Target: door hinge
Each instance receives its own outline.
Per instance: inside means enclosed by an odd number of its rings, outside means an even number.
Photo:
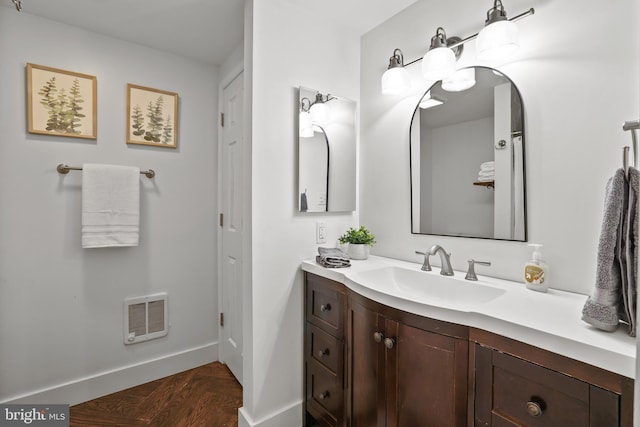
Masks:
[[[225,214],[221,213],[219,215],[219,226],[222,227],[223,227],[224,221],[224,215]]]
[[[220,113],[221,119],[220,118],[221,124],[221,126],[224,127],[224,113]]]
[[[223,327],[224,327],[224,313],[221,312],[220,315],[220,326]]]

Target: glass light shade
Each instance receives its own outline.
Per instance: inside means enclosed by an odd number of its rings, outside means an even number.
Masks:
[[[299,136],[305,138],[309,138],[314,136],[314,132],[312,127],[312,123],[310,113],[306,111],[301,111],[299,114]]]
[[[444,79],[456,71],[456,59],[453,50],[447,47],[438,47],[428,50],[422,61],[422,72],[425,79],[435,81]]]
[[[513,22],[506,20],[502,20],[490,24],[484,27],[480,32],[477,38],[476,43],[477,53],[478,59],[490,61],[500,60],[505,58],[514,52],[519,48],[518,31],[517,27]]]
[[[322,124],[327,122],[329,118],[329,108],[326,104],[322,102],[318,102],[313,104],[310,109],[310,117],[312,123],[317,123]]]
[[[442,81],[442,89],[449,92],[458,92],[466,90],[472,87],[476,84],[475,73],[475,68],[466,68],[457,71],[450,76],[446,78]]]
[[[382,77],[381,86],[382,94],[387,95],[400,95],[406,93],[410,88],[411,84],[408,72],[402,67],[393,67],[386,70]]]

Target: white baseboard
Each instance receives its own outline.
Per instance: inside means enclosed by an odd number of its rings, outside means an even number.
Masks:
[[[218,341],[208,344],[135,364],[95,374],[55,386],[10,398],[2,403],[39,404],[66,404],[73,405],[87,401],[112,393],[200,366],[218,360]]]
[[[247,412],[244,407],[239,408],[238,427],[301,427],[303,423],[302,418],[302,401],[298,401],[280,410],[270,414],[258,421],[253,420],[251,416]]]

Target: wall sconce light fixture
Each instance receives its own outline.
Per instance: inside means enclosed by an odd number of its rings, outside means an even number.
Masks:
[[[399,76],[403,68],[421,60],[423,76],[428,80],[444,80],[451,76],[456,70],[456,60],[460,57],[465,43],[477,38],[477,50],[479,59],[493,61],[501,59],[514,52],[519,47],[517,26],[513,22],[535,13],[533,7],[509,20],[501,0],[495,0],[492,8],[488,10],[484,28],[478,33],[473,34],[465,38],[453,37],[447,38],[445,31],[442,27],[438,27],[435,35],[431,39],[430,48],[423,57],[404,64],[401,49],[395,49],[388,68],[382,79],[382,94],[399,94],[404,92],[409,88],[403,89],[405,78],[389,78],[388,73],[393,70],[394,74]],[[456,89],[460,91],[465,89]]]
[[[322,124],[326,123],[329,119],[330,113],[330,109],[326,104],[329,100],[334,99],[329,95],[324,95],[319,92],[317,92],[315,101],[311,105],[309,110],[311,118],[312,123],[317,124]]]
[[[382,93],[388,95],[399,95],[407,92],[410,88],[410,79],[408,73],[404,68],[403,52],[399,49],[395,49],[392,56],[390,57],[387,71],[383,74],[381,84]]]
[[[311,102],[310,99],[305,97],[301,99],[300,103],[299,118],[299,136],[305,138],[309,138],[314,136],[314,126],[324,124],[330,120],[330,109],[327,103],[335,98],[328,94],[327,95],[317,92],[314,102]]]
[[[314,136],[314,131],[312,125],[311,115],[310,115],[309,111],[311,104],[310,100],[306,97],[301,100],[300,104],[299,121],[299,137],[305,138],[309,138]],[[305,100],[307,104],[305,107]]]
[[[485,26],[478,35],[476,42],[478,59],[483,60],[498,60],[506,57],[516,51],[519,47],[518,30],[515,24],[507,19],[506,13],[501,0],[494,0],[494,6],[487,11],[487,17],[485,22]]]
[[[435,81],[444,79],[455,72],[456,68],[456,54],[453,49],[449,48],[450,43],[447,38],[445,30],[441,27],[438,27],[435,36],[431,37],[430,47],[422,59],[422,72],[425,79]],[[458,55],[460,55],[460,49],[457,49]]]

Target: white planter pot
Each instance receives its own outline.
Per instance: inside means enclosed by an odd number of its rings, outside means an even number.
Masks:
[[[365,244],[348,244],[348,254],[351,259],[358,260],[366,260],[369,255],[370,246]]]

